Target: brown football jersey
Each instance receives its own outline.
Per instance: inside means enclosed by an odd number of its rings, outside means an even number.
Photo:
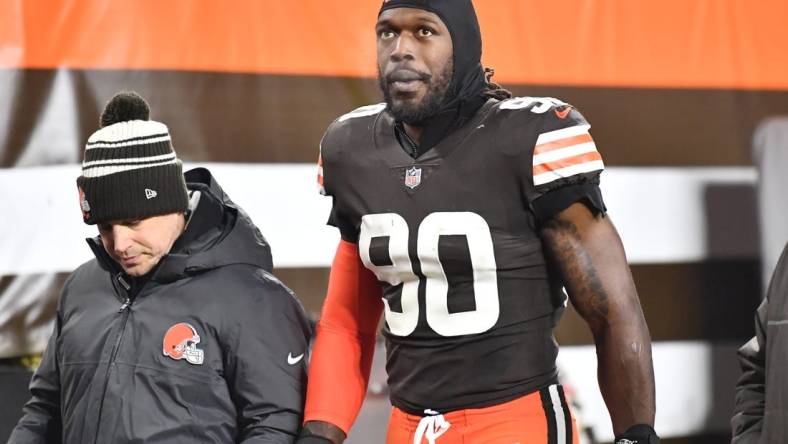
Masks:
[[[395,123],[383,104],[362,107],[337,119],[328,129],[321,143],[319,182],[323,193],[334,198],[329,223],[338,227],[344,240],[358,243],[362,262],[375,274],[383,287],[388,376],[393,405],[419,415],[427,408],[443,412],[464,408],[481,407],[509,400],[556,382],[557,345],[552,333],[566,300],[560,283],[549,271],[538,234],[538,222],[582,198],[598,211],[604,210],[597,184],[603,165],[584,118],[569,105],[551,98],[514,98],[503,101],[489,99],[468,122],[415,159],[405,152],[395,136]]]

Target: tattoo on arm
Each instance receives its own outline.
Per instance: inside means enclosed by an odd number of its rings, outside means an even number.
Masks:
[[[581,204],[575,204],[542,225],[541,236],[547,259],[552,270],[559,273],[575,308],[591,328],[596,346],[598,361],[598,377],[601,391],[609,410],[615,434],[620,434],[633,424],[653,424],[655,408],[654,383],[649,334],[619,236],[611,222],[591,213]]]
[[[545,245],[553,265],[558,269],[564,282],[571,294],[575,296],[575,306],[583,317],[590,320],[603,320],[607,317],[609,310],[609,299],[590,255],[583,246],[578,229],[573,222],[555,218],[546,223],[543,230]],[[583,303],[576,303],[581,299]]]

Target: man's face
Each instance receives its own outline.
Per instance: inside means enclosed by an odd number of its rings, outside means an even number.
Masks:
[[[105,249],[110,255],[123,269],[129,276],[142,276],[148,273],[170,250],[174,243],[184,230],[185,221],[183,213],[173,213],[136,220],[115,220],[97,224],[102,242]]]
[[[379,83],[390,111],[396,119],[416,125],[440,109],[452,79],[453,67],[453,47],[449,30],[436,14],[423,10],[411,8],[397,8],[383,11],[376,24]]]

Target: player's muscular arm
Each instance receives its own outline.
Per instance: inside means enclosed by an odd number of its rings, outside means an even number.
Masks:
[[[650,337],[618,233],[607,216],[593,214],[583,203],[575,203],[546,223],[540,233],[549,258],[560,273],[573,305],[590,326],[595,340],[598,358],[598,378],[601,391],[610,413],[615,434],[619,435],[632,425],[645,424],[653,426],[655,411],[655,392]]]
[[[364,266],[360,259],[357,244],[341,241],[332,265],[327,294],[317,332],[310,363],[305,415],[305,426],[297,444],[342,444],[361,407],[367,387],[374,352],[375,338],[383,308],[381,288],[374,274]]]

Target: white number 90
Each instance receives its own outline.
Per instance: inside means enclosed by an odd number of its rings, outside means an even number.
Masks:
[[[470,212],[437,212],[429,215],[420,223],[417,236],[417,253],[425,283],[426,320],[431,329],[443,336],[454,336],[483,333],[493,327],[498,320],[500,311],[497,284],[497,272],[492,239],[488,224],[480,215]],[[392,334],[403,336],[410,335],[417,327],[419,315],[418,292],[419,278],[414,272],[408,252],[409,229],[406,221],[397,213],[386,213],[362,216],[359,244],[360,255],[365,266],[374,272],[379,280],[394,286],[402,284],[401,301],[402,313],[391,310],[388,301],[384,299],[386,321]],[[467,239],[473,273],[473,288],[476,308],[472,311],[450,313],[448,308],[449,282],[439,257],[439,238],[446,235],[464,235]],[[388,250],[391,265],[375,265],[370,258],[370,247],[373,237],[389,237]]]

